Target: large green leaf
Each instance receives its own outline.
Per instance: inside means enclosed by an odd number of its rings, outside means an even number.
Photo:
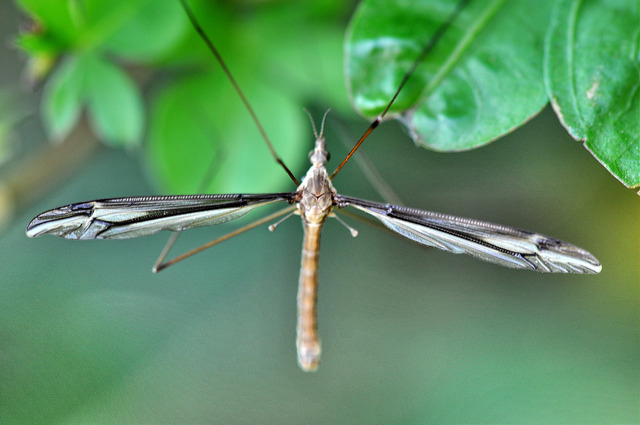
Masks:
[[[640,20],[637,1],[623,0],[559,0],[556,4],[546,52],[545,77],[552,104],[563,124],[574,138],[585,141],[585,145],[602,164],[617,178],[628,187],[640,187],[640,61],[639,44]]]
[[[543,42],[550,16],[552,0],[533,2],[528,0],[472,1],[462,12],[408,82],[390,112],[404,122],[416,142],[432,149],[444,151],[466,150],[486,144],[522,124],[538,112],[547,102],[542,73],[542,58]],[[367,118],[380,113],[392,97],[402,78],[436,29],[450,16],[457,2],[452,0],[422,1],[404,1],[364,0],[352,20],[347,40],[347,69],[352,101],[356,109]]]

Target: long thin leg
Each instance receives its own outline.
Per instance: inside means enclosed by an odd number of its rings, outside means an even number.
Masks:
[[[380,123],[391,107],[407,82],[416,69],[440,39],[462,10],[468,4],[469,0],[459,0],[454,11],[444,23],[439,27],[435,33],[427,43],[409,69],[404,75],[400,83],[398,88],[392,98],[383,111],[371,124],[355,145],[340,164],[330,176],[332,180],[340,170],[348,161],[359,147],[370,134]]]
[[[300,184],[293,174],[276,152],[262,125],[257,116],[240,87],[231,73],[225,62],[215,46],[199,23],[188,4],[185,0],[180,0],[183,7],[188,17],[194,28],[199,34],[220,65],[223,71],[231,83],[234,89],[242,101],[259,131],[271,154],[275,160],[285,171],[296,185]]]
[[[177,240],[182,233],[178,231],[174,231],[169,238],[165,244],[159,256],[153,266],[152,269],[153,272],[156,273],[162,269],[162,265],[166,257]]]
[[[386,182],[377,168],[369,158],[365,151],[360,151],[358,155],[354,157],[357,165],[376,191],[386,203],[397,205],[404,205],[404,204],[390,186]],[[338,130],[339,139],[348,150],[350,147],[348,143],[353,139],[344,122],[338,119],[333,122],[338,124]]]
[[[160,256],[154,265],[153,272],[156,273],[161,271],[174,264],[213,246],[225,241],[233,237],[243,233],[265,223],[273,220],[294,210],[297,206],[291,206],[264,217],[236,230],[211,241],[210,242],[185,253],[166,262],[162,262],[167,255],[169,250],[177,238],[178,232],[174,233],[167,243]]]
[[[171,235],[165,244],[158,258],[154,264],[152,269],[154,273],[158,271],[158,269],[181,234],[182,233],[178,231],[174,231]],[[212,179],[215,172],[219,163],[219,158],[215,154],[211,160],[205,174],[201,180],[200,184],[197,190],[200,193],[205,192],[206,186]],[[389,203],[391,201],[385,200]]]

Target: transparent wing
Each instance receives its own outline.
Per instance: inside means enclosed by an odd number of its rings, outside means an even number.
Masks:
[[[196,227],[217,224],[238,218],[256,207],[280,201],[294,202],[295,192],[287,193],[259,194],[252,195],[242,194],[214,195],[150,196],[107,199],[77,203],[57,208],[41,213],[30,222],[26,230],[27,236],[32,237],[49,234],[69,239],[122,239],[149,235],[162,230],[180,231]]]
[[[587,251],[565,242],[544,235],[486,222],[416,209],[372,202],[337,194],[336,202],[339,207],[350,206],[367,213],[379,220],[390,229],[421,244],[435,247],[453,253],[466,253],[483,260],[507,267],[529,269],[544,272],[582,273],[600,273],[601,266],[597,259]]]

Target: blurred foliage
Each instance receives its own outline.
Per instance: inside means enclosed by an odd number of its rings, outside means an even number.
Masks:
[[[440,151],[457,151],[471,149],[489,143],[528,121],[551,100],[558,117],[574,138],[585,141],[585,145],[610,172],[628,187],[640,187],[640,63],[638,2],[622,0],[612,2],[601,0],[546,0],[533,4],[526,0],[493,0],[488,2],[470,2],[417,71],[391,110],[408,128],[416,143]],[[359,7],[351,23],[347,44],[350,94],[357,109],[365,116],[374,117],[382,111],[398,86],[404,74],[426,43],[425,34],[433,34],[452,11],[456,2],[451,0],[408,2],[389,2],[382,0],[365,0]]]
[[[16,148],[16,139],[15,128],[30,112],[29,108],[20,98],[17,92],[10,88],[2,87],[0,90],[0,165],[8,161],[12,158]]]
[[[34,20],[31,30],[21,34],[16,43],[30,54],[29,79],[36,81],[47,78],[42,109],[45,124],[53,139],[65,138],[85,110],[97,136],[107,144],[135,149],[140,146],[143,134],[147,134],[144,153],[151,172],[165,189],[174,192],[198,191],[225,192],[244,190],[271,191],[286,181],[286,176],[278,166],[262,166],[272,161],[257,130],[208,49],[191,26],[179,2],[138,0],[121,2],[95,0],[60,2],[41,0],[19,0],[19,4]],[[291,1],[255,3],[194,1],[190,3],[202,26],[220,51],[263,123],[278,152],[295,172],[300,170],[311,147],[308,118],[300,105],[316,104],[340,110],[348,109],[341,69],[342,30],[351,4],[335,1],[295,2]],[[205,178],[210,181],[207,187],[200,186]],[[142,97],[150,99],[146,108]],[[274,56],[280,65],[274,68]],[[301,44],[290,40],[306,40]]]

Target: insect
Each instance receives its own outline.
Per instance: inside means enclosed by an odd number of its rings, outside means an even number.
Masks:
[[[335,211],[349,207],[370,215],[389,229],[420,244],[437,248],[453,253],[465,253],[502,266],[546,272],[581,273],[599,273],[602,267],[597,259],[587,251],[565,242],[544,235],[486,222],[400,206],[370,201],[339,194],[331,181],[363,142],[382,120],[406,82],[467,2],[463,0],[431,38],[406,74],[386,108],[372,123],[349,153],[331,175],[325,167],[328,157],[324,135],[324,118],[319,133],[312,122],[316,145],[310,154],[311,166],[300,183],[277,155],[253,111],[217,50],[200,26],[187,4],[181,1],[193,25],[213,53],[258,126],[272,155],[297,185],[297,189],[291,192],[258,194],[227,194],[129,197],[97,200],[70,204],[41,213],[30,222],[26,230],[27,237],[49,234],[68,239],[121,239],[149,235],[164,230],[176,232],[198,227],[222,223],[241,217],[254,208],[278,202],[289,203],[288,207],[239,230],[167,262],[163,261],[175,237],[171,238],[154,266],[154,271],[159,271],[178,261],[236,234],[286,214],[300,214],[304,231],[297,303],[298,309],[296,346],[299,366],[306,371],[313,371],[319,367],[321,350],[316,319],[317,274],[319,254],[320,232],[328,217],[337,217]]]

